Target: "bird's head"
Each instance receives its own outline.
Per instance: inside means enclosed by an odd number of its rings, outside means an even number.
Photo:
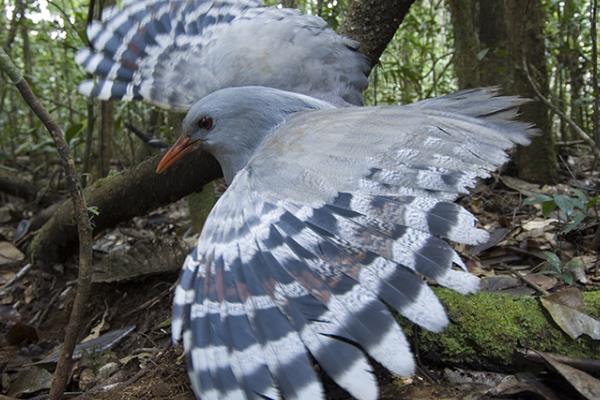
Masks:
[[[185,155],[196,150],[205,149],[215,156],[221,165],[226,179],[229,183],[238,170],[243,168],[257,146],[276,127],[296,112],[334,107],[328,103],[305,95],[270,88],[254,86],[221,89],[194,103],[183,120],[182,128],[183,134],[164,155],[157,167],[156,171],[161,174]]]

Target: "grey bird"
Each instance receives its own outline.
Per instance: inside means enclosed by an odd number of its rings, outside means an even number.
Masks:
[[[256,0],[126,1],[123,8],[109,8],[87,29],[91,46],[78,52],[77,62],[99,79],[81,84],[80,92],[103,99],[143,100],[168,109],[187,112],[180,137],[158,165],[159,173],[191,151],[209,150],[220,163],[229,187],[210,213],[196,246],[186,260],[174,298],[172,324],[173,341],[183,340],[190,380],[198,399],[324,399],[324,390],[313,368],[309,354],[334,381],[357,399],[376,399],[379,393],[368,355],[395,374],[411,375],[416,367],[409,345],[389,308],[429,331],[439,332],[449,323],[442,305],[426,282],[426,278],[464,294],[478,291],[479,279],[468,272],[460,257],[444,239],[472,245],[486,241],[489,234],[477,228],[475,217],[453,201],[507,160],[506,150],[516,144],[528,144],[533,126],[513,120],[524,99],[498,96],[494,89],[474,89],[402,106],[362,107],[362,92],[367,85],[368,59],[358,51],[357,43],[330,30],[322,19],[292,10],[263,7]]]

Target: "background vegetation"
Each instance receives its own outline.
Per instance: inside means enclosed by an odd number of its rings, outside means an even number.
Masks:
[[[148,154],[148,147],[124,128],[128,123],[147,133],[170,140],[176,135],[177,123],[175,118],[141,103],[120,103],[99,108],[76,92],[77,85],[84,77],[84,73],[74,62],[74,52],[86,44],[85,25],[89,17],[89,2],[78,0],[0,0],[0,27],[0,42],[22,70],[38,95],[63,125],[69,142],[85,173],[93,174],[94,179],[108,174],[111,169],[121,169],[135,164]],[[501,10],[503,1],[467,0],[420,0],[415,3],[372,74],[366,97],[369,104],[407,103],[470,86],[500,84],[510,92],[517,92],[510,69],[520,69],[519,65],[511,65],[507,33],[493,30],[495,26],[510,26],[511,16]],[[597,57],[594,53],[592,35],[592,1],[587,0],[516,1],[517,13],[525,15],[530,7],[539,8],[539,12],[528,15],[530,25],[540,23],[542,29],[541,50],[531,62],[544,72],[539,81],[546,91],[550,100],[592,137],[599,138],[595,98],[598,88],[594,86]],[[54,165],[50,162],[32,162],[52,159],[55,151],[40,124],[22,104],[17,92],[0,76],[0,157],[14,167],[20,156],[28,160],[17,165],[27,168],[35,176],[47,176]],[[322,15],[335,29],[345,17],[346,1],[306,0],[286,0],[282,5],[296,7],[308,13]],[[559,141],[581,140],[565,121],[554,114],[549,121],[537,125],[550,128],[552,137]],[[556,180],[556,175],[546,177],[529,174],[535,180]],[[95,5],[107,5],[106,0]],[[277,6],[281,2],[267,1]]]

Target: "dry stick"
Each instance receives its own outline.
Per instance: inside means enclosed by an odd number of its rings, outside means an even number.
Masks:
[[[596,157],[600,157],[600,149],[592,138],[572,119],[559,108],[555,105],[550,102],[547,98],[542,95],[536,83],[531,76],[525,59],[523,59],[523,65],[524,71],[532,87],[540,101],[545,104],[548,108],[557,114],[568,123],[579,136],[583,140],[590,146],[592,151]]]
[[[78,337],[84,309],[90,294],[92,270],[92,230],[87,210],[87,205],[79,179],[62,130],[39,101],[23,77],[4,50],[0,48],[0,70],[5,71],[19,91],[28,105],[46,127],[53,139],[57,148],[65,173],[75,212],[78,229],[79,245],[79,270],[77,284],[77,291],[66,330],[63,348],[57,364],[49,396],[49,400],[56,400],[62,397],[71,370],[72,354]]]
[[[593,118],[593,131],[596,142],[600,143],[600,87],[598,81],[598,53],[597,30],[597,17],[598,7],[597,0],[592,0],[592,11],[590,15],[591,34],[592,52],[591,58],[592,70],[591,83],[594,97]]]

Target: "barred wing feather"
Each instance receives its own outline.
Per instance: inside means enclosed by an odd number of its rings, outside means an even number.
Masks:
[[[309,353],[336,382],[357,399],[376,399],[378,389],[366,355],[372,357],[391,371],[402,376],[414,372],[414,362],[407,340],[386,305],[425,329],[438,332],[448,324],[445,311],[424,278],[466,294],[478,290],[479,279],[466,272],[459,256],[444,239],[471,244],[487,240],[487,232],[476,228],[474,216],[451,201],[506,160],[505,151],[515,143],[527,143],[532,132],[531,126],[509,120],[522,100],[510,97],[494,97],[494,91],[486,88],[404,106],[333,109],[296,114],[266,138],[211,212],[196,248],[186,260],[174,301],[173,340],[182,337],[190,365],[189,372],[197,395],[202,398],[323,398],[323,390],[312,368]],[[486,100],[472,102],[472,96]]]
[[[303,15],[296,10],[261,7],[259,0],[144,0],[126,2],[122,10],[113,7],[105,10],[101,21],[94,21],[87,30],[91,46],[78,52],[75,60],[89,72],[97,76],[98,80],[83,82],[78,89],[81,93],[102,99],[143,100],[164,108],[185,111],[197,100],[216,90],[229,87],[259,85],[302,93],[338,104],[362,104],[361,92],[366,86],[369,67],[366,57],[357,51],[357,43],[336,34],[321,18]]]

